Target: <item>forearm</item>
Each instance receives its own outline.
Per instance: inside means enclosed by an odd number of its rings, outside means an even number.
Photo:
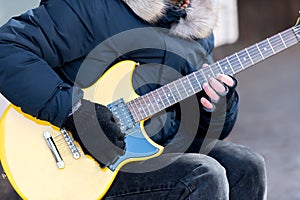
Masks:
[[[88,34],[83,25],[73,11],[66,4],[57,1],[59,8],[64,10],[64,13],[52,10],[50,3],[49,8],[42,6],[27,12],[17,17],[13,18],[0,28],[0,91],[10,102],[19,107],[21,107],[22,111],[39,119],[45,120],[57,126],[61,125],[67,116],[72,106],[73,102],[82,97],[82,92],[78,87],[73,87],[65,82],[55,71],[56,68],[63,67],[66,62],[79,58],[83,54],[84,50],[90,42],[87,37]],[[62,22],[63,13],[67,15]],[[61,23],[56,23],[59,19]]]

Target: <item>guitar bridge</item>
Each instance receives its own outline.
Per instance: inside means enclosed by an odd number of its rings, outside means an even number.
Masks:
[[[63,169],[65,166],[65,164],[58,150],[50,133],[46,131],[45,133],[44,131],[44,135],[43,133],[45,139],[47,143],[49,148],[50,148],[51,152],[53,155],[56,161],[57,166],[59,169]]]
[[[63,127],[60,131],[62,134],[72,154],[74,159],[78,159],[80,158],[80,154],[75,144],[74,145],[74,141],[73,139]]]

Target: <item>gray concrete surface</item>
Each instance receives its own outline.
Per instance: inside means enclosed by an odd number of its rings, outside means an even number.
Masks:
[[[270,200],[300,200],[300,143],[300,92],[299,88],[300,84],[300,45],[289,49],[284,52],[261,63],[237,76],[239,80],[240,107],[239,118],[230,140],[238,143],[247,145],[263,155],[267,164],[268,186],[269,191],[268,194]]]

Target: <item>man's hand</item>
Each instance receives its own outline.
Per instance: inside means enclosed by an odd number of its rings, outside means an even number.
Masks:
[[[220,97],[220,96],[224,96],[227,94],[228,90],[227,86],[229,87],[233,87],[235,83],[235,82],[230,76],[222,74],[219,74],[215,77],[217,78],[210,78],[209,82],[203,83],[202,87],[207,95],[211,100],[210,102],[207,98],[203,97],[200,100],[201,104],[206,108],[206,110],[212,111],[215,109],[215,105],[212,103],[216,103],[219,101]],[[204,63],[203,67],[207,67],[209,65],[205,64]]]
[[[81,105],[71,116],[70,115],[62,126],[71,132],[75,140],[80,144],[83,151],[91,156],[96,160],[97,160],[101,167],[107,166],[115,160],[121,155],[125,154],[125,136],[121,131],[118,125],[115,121],[112,112],[105,106],[82,99],[81,101]]]

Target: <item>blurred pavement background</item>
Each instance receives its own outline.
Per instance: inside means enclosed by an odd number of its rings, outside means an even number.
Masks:
[[[246,145],[263,155],[267,163],[268,185],[268,199],[273,200],[300,200],[300,144],[300,108],[299,104],[300,100],[300,44],[297,45],[241,73],[236,76],[239,82],[238,89],[240,96],[240,109],[238,121],[231,135],[227,140]],[[239,38],[234,44],[225,44],[216,48],[214,54],[215,60],[223,58],[254,43],[264,39],[292,26],[297,18],[300,7],[300,0],[254,0],[250,1],[238,0],[238,22]],[[16,1],[4,2],[4,0],[0,0],[0,24],[4,23],[9,16],[31,7],[31,5],[37,5],[37,1]],[[12,200],[19,199],[9,184],[8,181],[0,178],[0,200]],[[0,97],[0,116],[7,104],[6,100]]]

